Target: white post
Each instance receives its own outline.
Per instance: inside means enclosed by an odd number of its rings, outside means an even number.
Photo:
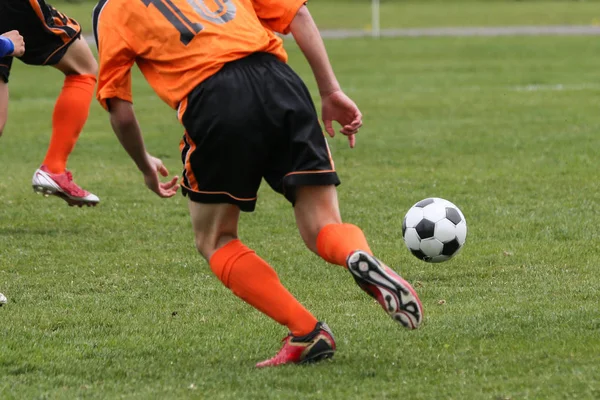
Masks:
[[[379,38],[381,34],[380,21],[380,0],[372,0],[372,24],[371,33],[373,37],[375,37]]]

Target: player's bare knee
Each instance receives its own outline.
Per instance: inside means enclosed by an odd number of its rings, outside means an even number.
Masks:
[[[301,236],[307,248],[315,253],[317,253],[317,238],[318,234],[319,233],[315,234],[312,232],[303,234],[301,231]]]
[[[217,250],[224,246],[231,241],[237,239],[236,235],[227,233],[214,235],[215,234],[208,234],[196,233],[195,242],[197,251],[208,261]]]
[[[215,250],[211,250],[211,245],[210,247],[209,242],[206,237],[207,236],[196,234],[195,241],[195,245],[197,250],[203,258],[205,258],[208,262],[210,258],[210,257],[214,251]]]

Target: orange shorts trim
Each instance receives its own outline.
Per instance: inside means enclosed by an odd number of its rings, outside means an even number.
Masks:
[[[185,133],[185,140],[182,140],[180,147],[180,151],[184,151],[183,150],[186,144],[190,147],[185,154],[185,159],[184,166],[185,172],[189,186],[191,191],[198,191],[199,187],[190,162],[190,158],[193,153],[196,149],[196,145],[189,135],[187,131]]]
[[[47,22],[43,11],[38,1],[36,0],[29,0],[30,5],[46,29],[54,34],[62,40],[66,44],[70,43],[73,39],[62,27],[68,27],[80,33],[81,29],[80,25],[74,21],[50,6],[52,10],[57,14],[52,16],[55,26],[49,26]]]
[[[291,172],[285,175],[285,177],[293,175],[310,174],[318,174],[333,173],[337,172],[333,169],[329,170],[317,170],[305,171],[301,171]]]
[[[240,198],[233,195],[227,192],[223,191],[217,191],[213,192],[209,191],[203,191],[192,189],[186,186],[183,182],[180,182],[181,186],[190,191],[195,193],[213,195],[226,195],[233,199],[237,201],[256,201],[258,197],[248,198]]]

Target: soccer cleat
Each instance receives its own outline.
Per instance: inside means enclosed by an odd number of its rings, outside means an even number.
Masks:
[[[358,285],[368,294],[376,299],[379,303],[390,316],[405,327],[410,329],[414,329],[418,328],[422,321],[423,311],[421,303],[416,292],[409,283],[374,257],[363,251],[355,251],[348,256],[347,263],[348,269],[352,274]]]
[[[95,195],[84,190],[74,183],[72,175],[68,170],[61,174],[55,174],[50,172],[44,164],[34,173],[32,180],[33,189],[36,193],[43,194],[46,198],[50,195],[54,195],[61,198],[67,202],[69,206],[96,206],[99,202],[99,198]]]
[[[294,336],[290,334],[282,340],[283,346],[276,356],[272,358],[256,364],[257,368],[290,364],[300,364],[316,362],[333,357],[336,347],[333,335],[329,327],[324,322],[318,322],[314,330],[308,334],[303,336]]]

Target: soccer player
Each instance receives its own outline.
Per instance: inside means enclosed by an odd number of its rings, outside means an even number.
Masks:
[[[100,66],[97,98],[110,114],[110,122],[120,142],[142,173],[147,187],[163,198],[174,197],[180,186],[188,201],[197,248],[219,280],[237,296],[289,329],[282,348],[274,358],[256,364],[260,367],[316,361],[333,356],[336,347],[332,333],[325,323],[319,321],[287,291],[270,265],[238,238],[239,211],[253,212],[262,178],[293,205],[299,231],[307,247],[327,261],[347,268],[362,289],[375,298],[392,318],[407,328],[417,328],[422,320],[422,306],[415,291],[406,281],[373,256],[362,230],[354,225],[341,222],[336,190],[339,182],[317,114],[306,86],[287,64],[282,40],[274,33],[292,33],[312,68],[320,91],[325,128],[331,137],[335,134],[331,121],[338,121],[352,148],[363,117],[354,102],[343,93],[333,72],[318,30],[303,0],[101,0],[93,14]],[[175,177],[162,183],[158,175],[169,176],[162,162],[147,152],[132,103],[131,68],[135,62],[159,97],[176,110],[185,130],[180,146],[184,167],[181,182]]]
[[[0,35],[0,57],[11,56],[22,56],[25,50],[25,46],[23,38],[18,31],[13,30]]]
[[[33,189],[37,192],[46,195],[55,195],[63,199],[71,206],[96,205],[99,201],[98,197],[82,189],[74,182],[70,171],[66,169],[67,160],[74,147],[87,119],[96,81],[97,63],[87,43],[80,38],[80,25],[41,0],[0,0],[0,31],[18,30],[27,43],[27,51],[23,54],[14,54],[26,64],[53,66],[65,75],[64,85],[55,105],[52,120],[52,134],[47,153],[40,168],[35,171],[32,180]],[[8,84],[13,56],[0,57],[0,136],[7,121],[9,93]]]

